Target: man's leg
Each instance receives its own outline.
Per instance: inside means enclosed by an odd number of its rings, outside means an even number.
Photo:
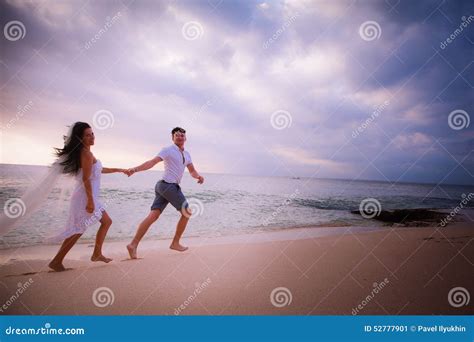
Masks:
[[[170,248],[178,251],[184,251],[188,249],[189,248],[180,244],[180,239],[185,230],[187,224],[192,214],[191,210],[188,208],[182,209],[182,213],[181,217],[177,224],[176,231],[175,235],[172,242],[170,246]],[[184,210],[185,212],[184,214],[183,212]]]
[[[149,228],[159,217],[161,213],[160,209],[155,209],[150,211],[149,215],[142,221],[138,227],[136,234],[131,243],[127,245],[127,249],[130,255],[130,258],[135,259],[137,258],[136,253],[138,245],[141,240]]]

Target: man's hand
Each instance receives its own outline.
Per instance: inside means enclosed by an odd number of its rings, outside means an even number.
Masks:
[[[198,184],[202,184],[204,181],[204,177],[200,176],[198,176],[198,181],[197,182]]]

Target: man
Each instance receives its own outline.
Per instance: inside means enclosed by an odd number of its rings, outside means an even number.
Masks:
[[[131,259],[137,259],[137,248],[139,243],[149,228],[159,217],[169,202],[178,210],[181,212],[181,216],[177,224],[176,233],[169,248],[182,252],[189,248],[180,244],[180,239],[192,214],[187,201],[179,185],[184,172],[185,167],[187,167],[192,177],[198,180],[197,183],[202,184],[204,179],[196,170],[193,165],[190,154],[184,150],[184,144],[186,140],[186,132],[183,128],[175,127],[171,132],[171,136],[173,144],[162,149],[157,156],[134,168],[128,169],[126,173],[129,177],[136,172],[143,171],[150,169],[161,161],[164,161],[164,173],[162,179],[158,181],[155,187],[156,196],[152,205],[150,213],[139,225],[135,236],[127,248]]]

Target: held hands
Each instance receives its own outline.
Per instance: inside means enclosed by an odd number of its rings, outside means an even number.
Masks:
[[[129,177],[133,175],[136,171],[135,168],[128,168],[130,169],[126,169],[123,171],[125,175],[126,174]]]

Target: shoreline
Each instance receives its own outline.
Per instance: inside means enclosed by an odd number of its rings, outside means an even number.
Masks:
[[[277,229],[270,231],[257,231],[253,233],[230,235],[226,235],[210,237],[183,236],[182,240],[186,245],[193,246],[198,246],[229,245],[237,243],[261,243],[277,241],[289,241],[337,235],[343,235],[349,233],[370,233],[392,228],[393,227],[349,226],[327,227],[301,226],[296,227]],[[5,264],[5,258],[9,256],[13,250],[18,253],[31,259],[41,256],[46,251],[55,251],[59,248],[60,244],[44,244],[20,247],[14,247],[6,249],[0,249],[0,266]],[[140,250],[150,250],[154,248],[167,248],[172,240],[172,235],[168,238],[147,238],[146,235],[140,244]],[[78,256],[82,256],[85,251],[94,247],[94,240],[84,241],[79,240],[66,258],[79,260]],[[115,254],[121,251],[126,251],[125,246],[129,243],[131,238],[116,240],[109,241],[105,240],[103,248],[106,252],[110,252]],[[416,229],[420,227],[404,227],[407,229]],[[81,250],[74,253],[75,248]]]
[[[406,225],[395,223],[384,222],[375,220],[370,220],[371,225],[354,225],[349,222],[346,225],[344,220],[335,220],[333,224],[310,224],[280,227],[282,226],[268,226],[263,229],[259,226],[251,228],[255,230],[249,230],[235,234],[226,234],[203,236],[192,235],[186,236],[186,231],[183,237],[184,241],[196,241],[199,245],[201,241],[220,244],[237,242],[244,240],[248,236],[256,236],[258,241],[262,242],[267,241],[272,241],[273,236],[278,237],[279,236],[291,240],[302,230],[306,231],[306,235],[310,237],[316,237],[340,234],[347,230],[354,233],[378,231],[382,229],[401,228],[420,228],[424,227],[443,228],[447,228],[468,223],[474,218],[474,209],[466,208],[459,215],[456,220],[451,222],[447,226],[436,225],[432,222],[426,222],[428,225]],[[37,243],[29,246],[14,246],[6,248],[0,248],[0,266],[3,262],[3,256],[13,250],[22,249],[33,249],[48,246],[59,249],[60,243],[55,244],[49,243],[43,244]],[[104,243],[104,247],[128,243],[132,236],[128,237],[107,237]],[[146,244],[163,242],[171,240],[172,236],[167,237],[149,236],[145,236],[142,244]],[[95,240],[95,236],[86,238],[81,237],[75,245],[86,245],[93,244]],[[446,209],[428,209],[449,216],[450,210]],[[193,231],[191,226],[188,230]]]
[[[198,246],[221,245],[240,243],[260,243],[278,241],[287,241],[318,238],[328,236],[336,236],[348,234],[370,233],[394,229],[413,229],[428,228],[449,229],[463,225],[468,225],[468,222],[455,222],[446,227],[436,226],[398,226],[386,224],[379,222],[379,225],[365,226],[357,226],[349,225],[343,226],[311,225],[306,225],[292,226],[283,228],[279,227],[272,229],[261,229],[245,233],[203,237],[195,236],[186,236],[186,232],[182,239],[185,244]],[[0,266],[4,265],[6,261],[6,257],[14,250],[31,259],[35,258],[42,255],[47,251],[54,255],[61,244],[45,243],[47,244],[37,244],[29,246],[23,246],[0,249]],[[103,250],[116,254],[124,250],[126,245],[131,240],[131,236],[126,238],[110,238],[105,240]],[[145,237],[140,244],[140,249],[149,249],[157,247],[162,248],[167,248],[173,236],[164,238],[156,237]],[[86,249],[93,248],[94,242],[94,238],[88,239],[79,239],[75,246],[68,255],[68,258],[77,258],[83,255]],[[74,249],[81,249],[80,253],[74,253]]]

